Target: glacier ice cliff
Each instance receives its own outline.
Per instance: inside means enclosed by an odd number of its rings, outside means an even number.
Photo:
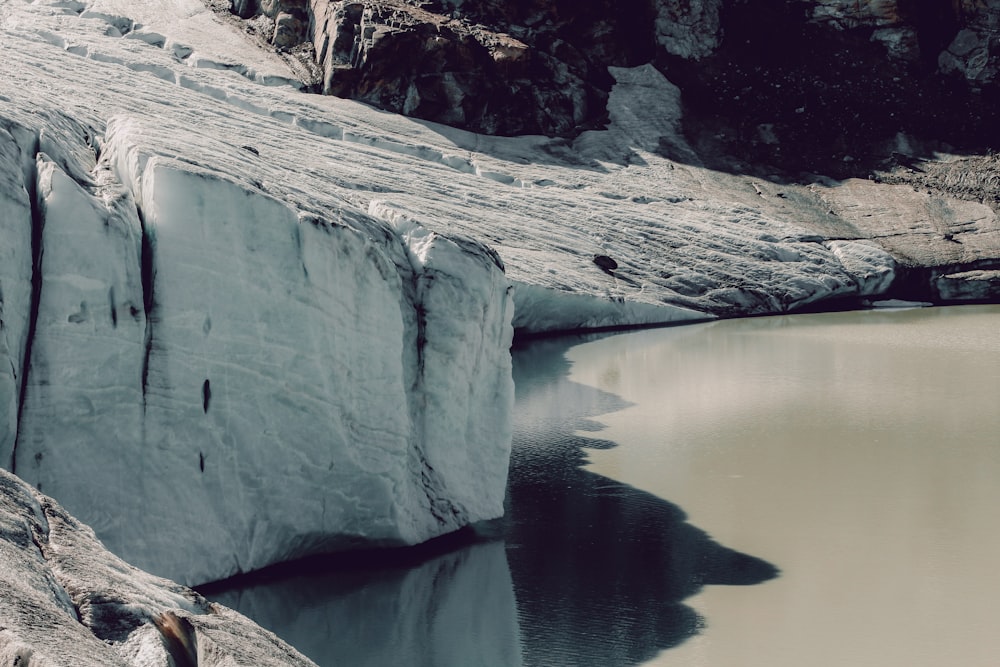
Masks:
[[[275,636],[236,612],[207,600],[194,591],[136,569],[107,551],[89,528],[68,514],[61,506],[7,472],[0,470],[0,617],[0,663],[10,665],[83,666],[115,666],[140,665],[160,667],[183,665],[216,665],[307,666],[313,663]]]
[[[340,98],[306,94],[315,73],[300,52],[262,48],[224,2],[193,0],[11,0],[0,4],[0,400],[0,462],[92,526],[114,552],[146,570],[187,583],[208,581],[300,556],[361,546],[412,544],[501,513],[510,439],[511,335],[783,312],[893,297],[940,301],[997,299],[1000,272],[999,163],[994,155],[941,150],[898,159],[863,178],[830,178],[720,160],[705,123],[694,133],[683,90],[638,53],[622,67],[602,68],[608,90],[600,99],[607,123],[571,137],[492,137],[385,112]],[[706,26],[704,49],[716,49],[719,2],[691,3],[691,16]],[[753,127],[754,146],[781,146],[782,125]],[[689,15],[666,1],[657,5],[658,33]],[[504,58],[519,57],[516,44],[475,32]],[[894,140],[900,152],[917,141],[903,133]]]
[[[509,284],[497,255],[474,241],[432,233],[410,218],[382,221],[323,187],[326,173],[273,186],[251,164],[258,154],[237,123],[227,134],[203,121],[230,106],[224,103],[199,118],[190,99],[173,114],[121,104],[146,81],[127,81],[107,116],[28,94],[1,100],[5,216],[3,299],[5,431],[0,458],[15,473],[85,517],[107,544],[135,564],[186,583],[209,581],[307,554],[359,546],[412,544],[501,514],[509,448],[511,304]],[[56,2],[53,18],[107,29],[106,18],[91,19]],[[126,41],[121,43],[168,55],[142,40]],[[84,108],[96,100],[86,94],[68,96]],[[154,93],[149,99],[167,109],[170,96]],[[49,58],[27,48],[22,56]]]

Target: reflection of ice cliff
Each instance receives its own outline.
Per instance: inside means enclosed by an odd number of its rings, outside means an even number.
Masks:
[[[470,665],[515,667],[521,664],[518,623],[513,588],[502,541],[475,545],[431,559],[414,567],[390,563],[378,566],[378,556],[352,565],[305,570],[264,583],[212,594],[213,599],[240,610],[264,626],[274,630],[320,665],[351,665],[357,667],[381,667],[387,665],[424,665],[436,667],[466,667]]]
[[[576,434],[594,428],[588,418],[625,408],[618,397],[567,380],[568,364],[562,355],[571,341],[537,342],[513,356],[518,397],[508,499],[508,555],[518,598],[526,665],[574,664],[597,667],[638,665],[698,632],[702,620],[682,602],[706,585],[752,585],[775,577],[778,569],[763,560],[725,548],[689,522],[680,508],[660,498],[582,469],[585,448],[614,447],[614,443]]]

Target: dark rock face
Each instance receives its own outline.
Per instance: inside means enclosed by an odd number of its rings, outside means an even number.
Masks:
[[[612,82],[607,66],[629,67],[651,62],[682,90],[687,110],[686,131],[697,150],[722,169],[746,163],[791,171],[821,172],[832,176],[867,175],[895,152],[912,156],[946,144],[955,149],[988,147],[999,143],[997,74],[1000,69],[1000,0],[592,0],[583,3],[566,0],[232,0],[233,11],[241,16],[263,16],[273,21],[272,45],[285,50],[311,40],[322,74],[321,91],[363,101],[387,110],[489,134],[571,136],[606,122],[605,102]]]
[[[606,118],[605,104],[612,82],[607,65],[631,66],[648,62],[655,53],[652,30],[653,11],[645,0],[631,0],[625,5],[604,2],[581,5],[563,0],[558,2],[470,3],[444,1],[427,3],[386,0],[341,1],[311,0],[308,7],[309,21],[300,21],[302,29],[294,40],[290,21],[284,29],[279,17],[285,13],[294,16],[300,2],[233,0],[232,11],[242,17],[265,16],[275,21],[274,37],[267,37],[276,48],[287,49],[311,40],[322,72],[321,92],[364,101],[383,109],[488,134],[571,136],[585,129],[599,127]]]
[[[912,156],[925,153],[947,143],[957,150],[996,145],[996,57],[990,53],[990,44],[996,44],[999,3],[887,1],[879,2],[813,1],[769,2],[726,2],[720,18],[726,38],[712,54],[697,61],[661,54],[656,63],[684,91],[688,134],[704,154],[727,154],[753,164],[769,164],[792,172],[815,171],[838,177],[865,176],[896,153]]]
[[[578,63],[569,64],[529,45],[514,36],[451,15],[401,3],[368,0],[364,2],[313,2],[312,37],[323,73],[322,89],[325,93],[357,99],[391,111],[487,133],[505,135],[531,133],[566,135],[603,114],[608,86],[592,81],[589,71]]]

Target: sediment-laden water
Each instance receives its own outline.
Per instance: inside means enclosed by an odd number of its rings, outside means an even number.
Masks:
[[[996,530],[1000,505],[1000,307],[987,306],[821,314],[731,321],[609,338],[570,350],[572,380],[614,394],[631,406],[599,417],[601,436],[620,446],[590,453],[588,469],[676,503],[688,513],[690,521],[724,544],[765,559],[780,568],[782,576],[752,589],[709,587],[687,602],[706,620],[704,630],[651,664],[723,667],[843,666],[918,667],[950,664],[977,667],[994,665],[1000,650],[1000,531]]]

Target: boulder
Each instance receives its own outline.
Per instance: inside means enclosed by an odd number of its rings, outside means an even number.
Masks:
[[[52,499],[41,494],[11,474],[0,469],[0,607],[0,664],[11,665],[33,664],[70,667],[211,665],[310,666],[312,662],[269,632],[238,613],[206,599],[194,591],[134,568],[105,549],[90,528],[76,520]]]

